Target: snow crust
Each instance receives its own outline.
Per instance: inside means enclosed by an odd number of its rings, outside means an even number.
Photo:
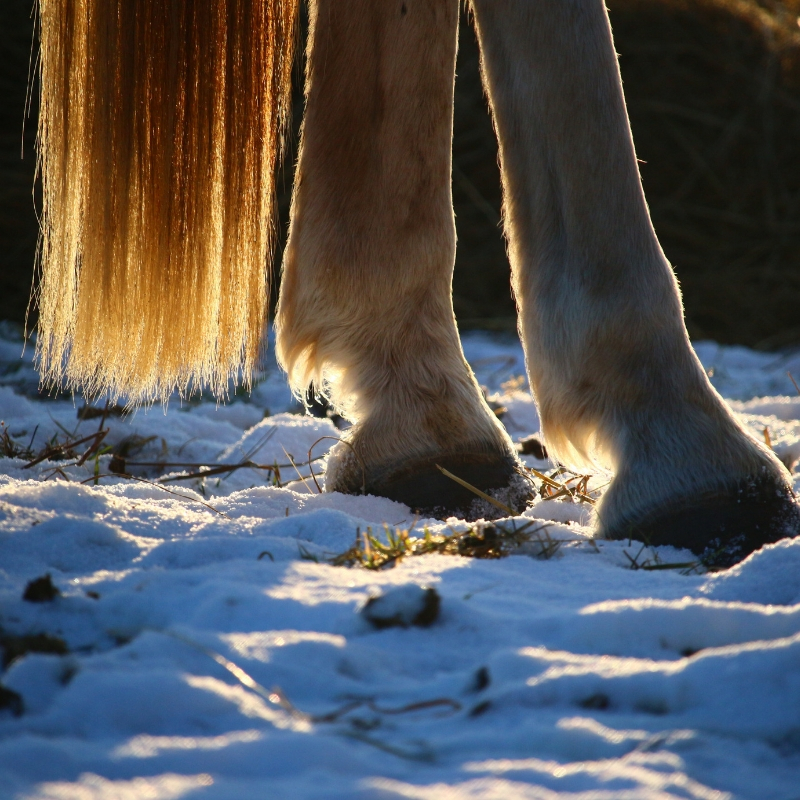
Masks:
[[[800,540],[778,542],[724,573],[632,570],[647,557],[626,542],[589,542],[589,507],[559,500],[541,500],[512,523],[550,522],[549,535],[566,541],[551,559],[535,558],[536,548],[499,561],[435,555],[406,559],[384,572],[332,566],[325,559],[350,547],[360,531],[413,527],[412,535],[467,529],[463,521],[414,520],[407,507],[381,498],[318,494],[307,467],[281,467],[281,488],[268,470],[246,467],[232,473],[154,484],[108,475],[110,454],[74,467],[75,459],[27,466],[24,458],[0,458],[0,637],[46,633],[65,641],[69,654],[31,653],[10,663],[0,683],[23,697],[24,715],[0,710],[0,797],[57,800],[212,798],[406,798],[463,800],[664,800],[668,798],[790,800],[800,797]],[[273,364],[251,394],[220,408],[207,399],[107,419],[107,443],[133,442],[131,462],[299,464],[326,451],[339,432],[330,420],[304,416]],[[800,456],[800,401],[786,373],[800,379],[800,354],[765,354],[700,342],[697,351],[719,390],[760,437],[765,429],[780,456],[793,465]],[[0,338],[0,416],[11,439],[38,449],[55,436],[89,436],[101,421],[76,418],[81,399],[39,397],[29,353],[20,360],[21,343],[7,327]],[[520,342],[472,333],[463,339],[467,356],[515,440],[538,431],[538,416],[525,382]],[[430,627],[374,629],[360,612],[369,599],[410,585],[435,588],[441,599],[440,615]],[[47,573],[61,593],[52,603],[22,600],[28,582]],[[200,468],[156,467],[137,471],[153,482]],[[692,554],[662,547],[661,562],[691,562]],[[324,460],[312,462],[316,476],[324,473]],[[540,471],[553,465],[527,458]]]

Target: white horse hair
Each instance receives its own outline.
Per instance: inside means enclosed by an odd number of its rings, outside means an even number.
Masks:
[[[287,112],[298,0],[41,0],[43,89],[40,138],[45,207],[38,349],[45,380],[147,401],[204,380],[221,392],[229,376],[255,363],[265,319],[267,260],[274,179]],[[484,78],[500,144],[505,227],[527,366],[549,452],[566,465],[605,464],[617,473],[596,514],[599,534],[687,546],[711,562],[729,565],[768,541],[800,533],[800,518],[787,471],[771,451],[745,431],[710,384],[688,341],[676,279],[658,243],[643,195],[608,18],[602,0],[472,0]],[[312,380],[355,425],[330,456],[325,489],[387,495],[426,512],[466,511],[469,495],[439,472],[439,465],[518,506],[522,501],[514,445],[487,406],[461,349],[450,298],[455,236],[450,184],[453,95],[459,0],[310,0],[305,114],[277,317],[277,353],[295,391],[303,396]]]

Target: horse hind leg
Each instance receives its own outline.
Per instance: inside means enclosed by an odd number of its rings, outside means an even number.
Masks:
[[[768,542],[800,533],[800,507],[795,503],[787,472],[773,454],[743,429],[709,382],[686,337],[678,285],[654,233],[642,191],[608,19],[602,0],[472,0],[486,81],[500,143],[509,252],[531,384],[536,396],[548,449],[568,464],[602,459],[617,473],[598,510],[599,530],[607,536],[688,547],[708,561],[721,565],[731,564]]]
[[[506,499],[516,504],[523,500],[507,487],[519,481],[513,445],[484,400],[463,355],[452,310],[451,285],[455,240],[450,180],[453,89],[459,0],[347,0],[315,0],[311,5],[306,84],[306,109],[277,320],[277,352],[295,390],[303,394],[310,382],[326,385],[333,404],[355,423],[345,443],[335,446],[327,463],[326,490],[384,495],[424,512],[467,513],[475,496],[440,473],[438,464],[483,490],[506,490]]]

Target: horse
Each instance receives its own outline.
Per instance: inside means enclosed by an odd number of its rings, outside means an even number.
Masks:
[[[39,164],[43,190],[37,354],[43,382],[147,403],[204,385],[223,397],[230,378],[248,379],[264,347],[277,166],[284,148],[300,0],[39,0],[41,34]],[[606,465],[615,475],[596,510],[596,535],[690,548],[708,564],[729,566],[769,542],[800,534],[800,512],[787,470],[771,451],[743,428],[711,385],[688,339],[677,280],[657,240],[642,188],[607,11],[602,0],[469,0],[480,47],[482,75],[499,143],[504,202],[503,218],[526,366],[549,454],[568,466]],[[459,0],[309,0],[304,115],[275,324],[277,357],[299,397],[314,383],[354,425],[329,454],[325,490],[386,496],[425,514],[469,513],[472,493],[444,475],[442,468],[520,510],[527,498],[514,445],[488,406],[462,353],[450,292],[456,242],[451,194],[451,140]]]

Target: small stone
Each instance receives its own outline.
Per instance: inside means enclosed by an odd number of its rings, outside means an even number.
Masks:
[[[434,588],[422,587],[412,584],[394,588],[377,597],[371,598],[360,612],[376,628],[420,626],[428,627],[438,618],[441,600],[438,592]]]

